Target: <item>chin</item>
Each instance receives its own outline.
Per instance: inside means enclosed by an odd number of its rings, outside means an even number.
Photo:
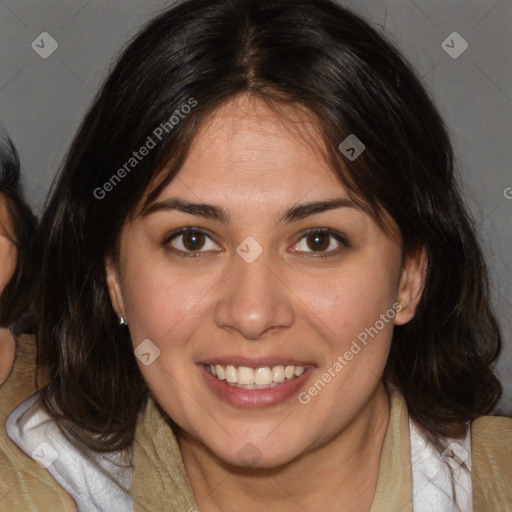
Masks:
[[[272,443],[267,443],[265,447],[249,441],[247,442],[242,441],[239,443],[234,441],[233,444],[240,447],[234,451],[225,451],[225,445],[216,450],[215,447],[210,448],[216,457],[226,464],[242,470],[265,469],[277,468],[285,465],[291,462],[298,457],[302,453],[297,446],[285,446],[281,445],[277,446]]]

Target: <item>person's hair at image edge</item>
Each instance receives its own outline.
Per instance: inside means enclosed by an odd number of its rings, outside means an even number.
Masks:
[[[12,142],[5,133],[0,132],[0,200],[5,201],[9,217],[8,224],[0,226],[2,232],[15,246],[17,250],[17,263],[12,277],[0,296],[0,326],[9,327],[17,334],[24,332],[33,332],[35,328],[33,316],[32,305],[35,293],[35,282],[38,263],[37,220],[24,198],[20,182],[20,164],[18,154]]]
[[[242,93],[263,100],[279,114],[285,104],[313,116],[327,147],[325,158],[350,193],[385,230],[382,212],[387,211],[400,228],[404,255],[424,244],[429,259],[424,290],[413,320],[394,329],[391,350],[383,379],[403,393],[411,416],[435,438],[463,436],[470,421],[493,410],[503,390],[493,367],[501,348],[500,330],[490,305],[487,270],[472,220],[462,199],[454,169],[454,156],[446,127],[419,79],[397,50],[363,19],[329,0],[190,0],[169,9],[147,24],[120,56],[84,119],[51,192],[42,223],[42,280],[38,301],[40,349],[39,362],[47,366],[51,381],[41,394],[43,403],[70,437],[81,447],[103,452],[128,447],[133,440],[137,415],[147,400],[148,390],[138,368],[127,328],[120,328],[107,291],[104,260],[109,254],[116,259],[121,228],[134,214],[147,192],[147,207],[180,170],[199,127],[224,103]],[[102,188],[159,126],[192,97],[197,103],[127,175],[107,193]],[[366,150],[352,162],[344,159],[337,146],[351,133],[365,143]]]

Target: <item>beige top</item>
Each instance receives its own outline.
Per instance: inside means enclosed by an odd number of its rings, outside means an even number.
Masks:
[[[0,510],[19,510],[24,512],[77,511],[73,500],[45,469],[23,453],[5,434],[4,424],[9,412],[35,392],[35,345],[32,337],[20,336],[17,341],[18,347],[14,368],[8,380],[0,389],[0,409],[2,416],[0,431]],[[151,398],[136,430],[133,463],[134,468],[131,489],[135,512],[187,512],[198,508],[184,467],[177,441],[164,416]],[[484,416],[472,423],[472,460],[473,512],[512,511],[512,418]],[[392,392],[390,419],[382,450],[376,493],[370,512],[412,512],[412,493],[411,456],[408,412],[403,396],[397,392]]]

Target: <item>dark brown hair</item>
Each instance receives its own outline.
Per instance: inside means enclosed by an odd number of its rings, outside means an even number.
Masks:
[[[32,313],[32,302],[34,298],[38,257],[37,230],[37,219],[24,199],[20,181],[20,166],[18,154],[11,140],[1,133],[0,154],[0,199],[6,202],[7,210],[9,217],[9,226],[2,226],[3,233],[17,248],[17,263],[12,277],[1,294],[0,301],[0,327],[10,327],[15,333],[26,332],[33,332],[35,328]]]
[[[40,362],[49,368],[51,382],[40,394],[44,404],[78,445],[103,452],[131,445],[135,424],[148,392],[135,360],[127,329],[120,328],[107,293],[104,265],[106,255],[115,255],[122,226],[139,206],[144,194],[157,182],[147,205],[178,172],[200,125],[224,102],[240,94],[262,99],[272,106],[289,105],[302,108],[314,116],[327,147],[325,157],[350,193],[380,223],[386,210],[399,226],[404,255],[423,244],[429,254],[425,288],[414,319],[402,326],[396,326],[384,378],[404,394],[411,416],[435,436],[461,436],[470,421],[492,410],[502,390],[493,368],[501,344],[498,324],[490,306],[487,271],[471,219],[459,193],[451,145],[446,128],[425,88],[398,51],[364,20],[329,0],[190,0],[168,10],[149,23],[126,48],[95,99],[74,140],[55,185],[42,220],[43,259],[39,307]],[[192,98],[198,105],[163,135],[155,148],[119,181],[111,179],[159,127]],[[351,133],[365,143],[365,150],[354,162],[344,158],[337,147]]]

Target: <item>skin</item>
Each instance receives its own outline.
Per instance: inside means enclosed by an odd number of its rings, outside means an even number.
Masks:
[[[106,269],[110,295],[115,311],[127,320],[134,347],[148,337],[160,350],[160,355],[150,366],[138,365],[157,401],[181,429],[178,438],[185,465],[200,511],[286,511],[369,510],[375,493],[381,449],[389,418],[389,398],[381,380],[391,343],[393,320],[388,323],[319,394],[304,406],[295,396],[278,405],[256,409],[239,409],[217,398],[203,380],[196,363],[225,356],[271,356],[290,357],[310,362],[315,368],[300,391],[306,390],[349,348],[353,340],[398,301],[404,306],[393,319],[396,326],[410,321],[421,295],[426,262],[424,249],[408,256],[402,268],[400,237],[385,233],[367,213],[357,208],[340,208],[318,213],[290,223],[275,224],[284,210],[299,203],[349,196],[315,148],[322,148],[322,142],[308,118],[298,112],[286,121],[262,102],[241,96],[221,106],[198,133],[186,163],[156,201],[174,197],[223,206],[231,216],[229,224],[174,210],[162,211],[135,217],[123,227],[118,263],[107,258]],[[163,246],[162,240],[184,225],[210,230],[216,239],[205,236],[199,257],[179,257],[191,240],[182,235]],[[346,236],[350,248],[324,234],[322,252],[332,254],[326,258],[318,257],[311,239],[302,232],[310,228],[329,228]],[[235,252],[238,245],[250,235],[264,250],[253,263],[248,263]],[[253,467],[245,467],[237,453],[250,441],[261,458]]]
[[[16,246],[12,243],[10,234],[12,231],[11,221],[7,206],[6,201],[0,194],[0,295],[12,277],[16,268],[17,256],[17,251]],[[13,365],[15,356],[15,341],[13,336],[7,328],[0,328],[0,384],[3,384],[9,375]]]
[[[12,228],[11,221],[6,202],[6,201],[0,194],[0,263],[0,294],[13,276],[15,270],[17,259],[17,250],[12,241]]]

